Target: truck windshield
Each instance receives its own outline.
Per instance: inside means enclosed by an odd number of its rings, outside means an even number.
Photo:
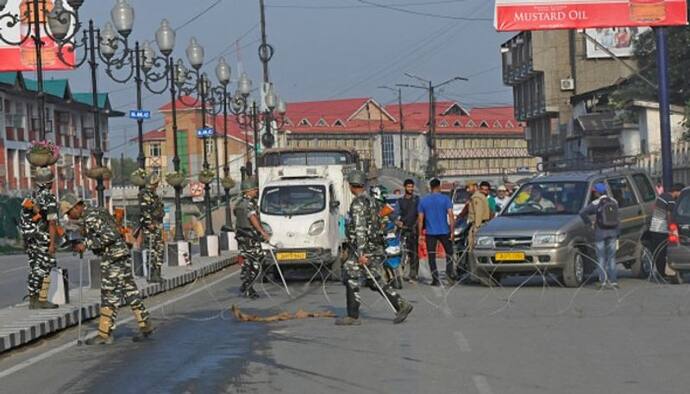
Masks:
[[[463,188],[456,188],[453,197],[453,203],[458,204],[465,204],[470,199],[470,195],[468,191],[467,191]]]
[[[278,186],[265,188],[261,200],[261,212],[268,215],[274,215],[291,216],[312,214],[323,211],[326,205],[326,191],[324,186],[314,185],[296,185],[292,186]]]
[[[551,215],[555,214],[572,215],[578,214],[583,207],[587,194],[587,182],[546,182],[544,183],[530,183],[525,185],[518,191],[505,210],[503,216],[531,215]]]

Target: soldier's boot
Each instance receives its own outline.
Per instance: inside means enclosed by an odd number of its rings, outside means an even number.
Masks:
[[[361,325],[361,321],[359,318],[359,303],[356,298],[355,292],[348,286],[346,289],[347,313],[347,316],[340,318],[336,319],[335,325],[342,326],[357,326]]]
[[[397,311],[396,316],[394,320],[394,324],[399,324],[405,321],[410,313],[412,312],[413,306],[407,301],[401,298],[398,298],[396,307]]]
[[[150,338],[154,331],[154,328],[148,318],[144,318],[142,310],[136,309],[138,310],[132,310],[138,322],[139,332],[131,339],[135,342],[142,342]]]
[[[101,307],[100,312],[99,324],[98,329],[98,335],[85,341],[85,344],[90,345],[108,345],[113,344],[114,340],[112,334],[112,330],[114,323],[113,318],[114,312],[112,308],[108,307]]]
[[[46,276],[43,280],[41,290],[40,288],[39,294],[33,304],[30,301],[30,309],[55,309],[59,307],[58,305],[51,303],[47,300],[50,284],[50,278]]]

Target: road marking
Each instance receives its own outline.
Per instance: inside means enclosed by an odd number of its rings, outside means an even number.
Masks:
[[[457,344],[462,352],[471,352],[471,348],[467,339],[463,334],[461,331],[455,331],[454,334],[456,341]]]
[[[0,272],[0,275],[16,271],[20,270],[24,270],[28,269],[27,267],[23,266],[19,267],[18,267],[4,271]]]
[[[0,379],[4,378],[16,372],[18,372],[39,362],[45,360],[70,348],[75,346],[78,342],[72,341],[42,354],[35,356],[20,363],[3,371],[0,371]],[[203,291],[220,283],[240,273],[240,271],[238,270],[203,286],[194,290],[169,300],[152,308],[147,308],[150,313]],[[121,326],[134,320],[134,316],[131,316],[116,323]],[[96,336],[98,332],[93,332],[82,339],[85,340]]]
[[[493,394],[493,393],[485,376],[481,375],[474,375],[473,378],[474,383],[477,389],[480,394]]]

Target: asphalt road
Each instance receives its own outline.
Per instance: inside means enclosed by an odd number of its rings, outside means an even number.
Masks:
[[[0,308],[17,304],[22,302],[22,298],[27,295],[26,285],[28,274],[28,260],[26,254],[20,254],[16,255],[5,255],[0,257]],[[79,257],[69,253],[58,253],[57,258],[57,265],[68,270],[70,281],[70,288],[77,288],[79,283]],[[86,254],[84,260],[84,284],[88,285],[88,259],[93,256]]]
[[[403,293],[416,307],[408,322],[396,326],[383,300],[371,291],[363,290],[362,327],[335,327],[332,319],[298,320],[269,324],[237,323],[227,311],[233,302],[251,313],[293,312],[298,308],[344,312],[344,287],[338,283],[292,281],[290,299],[278,285],[265,284],[259,301],[245,301],[236,297],[240,277],[233,268],[203,279],[192,285],[147,301],[158,330],[151,342],[134,344],[129,339],[135,329],[132,322],[118,324],[115,345],[108,347],[67,346],[77,337],[74,329],[0,358],[0,386],[3,392],[63,393],[217,393],[497,393],[687,393],[690,382],[686,366],[690,364],[690,296],[689,286],[672,286],[625,278],[619,291],[598,291],[591,287],[564,290],[538,278],[513,279],[495,290],[466,285],[440,289],[421,284],[404,288]],[[121,311],[120,320],[131,317],[130,311]]]

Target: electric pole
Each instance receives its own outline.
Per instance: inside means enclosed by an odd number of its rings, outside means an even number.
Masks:
[[[436,89],[458,80],[464,81],[468,81],[468,79],[463,77],[455,77],[439,84],[434,85],[433,82],[408,73],[404,74],[409,77],[425,83],[425,85],[397,84],[396,86],[401,87],[413,88],[427,90],[429,97],[429,128],[427,136],[427,143],[430,152],[427,164],[427,177],[431,178],[438,175],[438,158],[436,140],[436,102],[435,93]]]

